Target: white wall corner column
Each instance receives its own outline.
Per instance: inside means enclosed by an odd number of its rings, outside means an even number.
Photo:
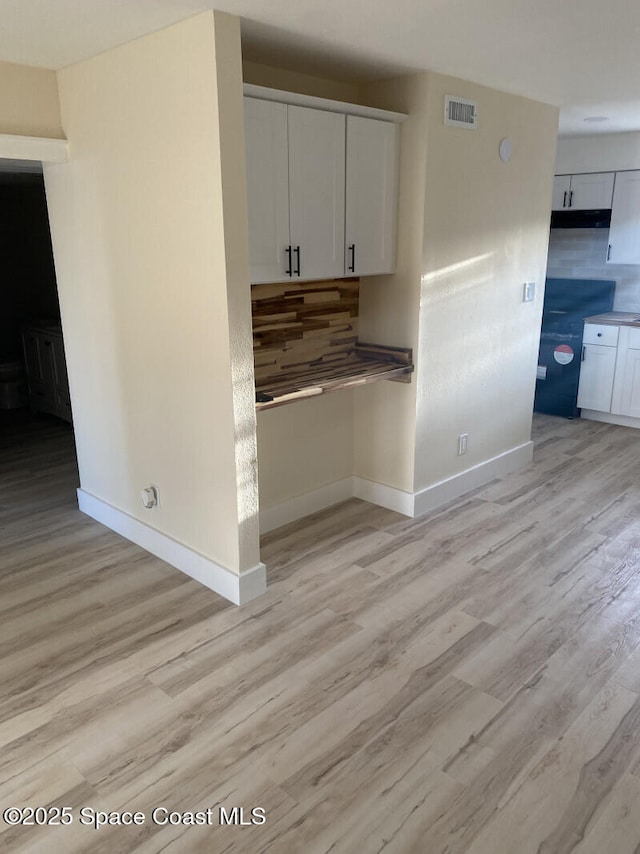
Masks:
[[[233,17],[208,11],[59,71],[58,82],[62,122],[74,155],[68,163],[48,163],[44,171],[66,352],[81,488],[80,509],[235,602],[242,602],[265,590],[264,566],[259,562],[255,457],[255,422],[251,360],[251,326],[248,290],[239,21]],[[142,506],[140,491],[151,483],[157,486],[161,501],[151,512]]]
[[[229,337],[235,447],[236,483],[236,503],[238,518],[238,568],[242,572],[259,564],[259,533],[256,417],[253,360],[253,338],[249,265],[248,222],[244,136],[244,119],[240,21],[238,17],[214,11],[216,86],[218,97],[218,121],[220,140],[220,181],[224,236],[228,331]]]

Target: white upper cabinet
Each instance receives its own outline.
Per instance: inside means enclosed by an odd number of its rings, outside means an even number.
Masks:
[[[346,171],[346,251],[345,266],[347,275],[369,275],[393,272],[395,263],[395,251],[399,128],[396,124],[375,119],[352,116],[347,116]]]
[[[387,273],[394,269],[398,155],[398,126],[405,116],[376,109],[328,101],[245,85],[245,125],[250,267],[251,283],[307,280]]]
[[[571,175],[558,175],[554,177],[552,204],[552,210],[556,211],[566,209],[569,197],[571,181]]]
[[[287,105],[250,98],[244,98],[246,150],[247,192],[250,257],[250,273],[252,282],[267,282],[282,281],[285,272],[287,260],[286,254],[289,246],[289,203]]]
[[[612,264],[640,264],[640,170],[616,173],[609,237],[609,244],[607,261]]]
[[[571,176],[571,185],[569,199],[571,209],[576,210],[607,209],[611,208],[614,182],[614,172],[604,173],[580,174]]]
[[[614,172],[554,176],[554,177],[552,210],[579,210],[608,209],[612,207],[612,200],[614,181]]]
[[[331,278],[344,276],[345,168],[345,115],[296,106],[288,106],[289,135],[289,172],[290,232],[292,251],[293,277],[303,279]]]

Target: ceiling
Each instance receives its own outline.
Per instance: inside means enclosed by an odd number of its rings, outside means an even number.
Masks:
[[[445,0],[246,0],[0,0],[0,60],[58,69],[212,7],[241,16],[245,57],[347,81],[366,81],[408,71],[433,70],[558,105],[561,109],[560,133],[566,135],[640,130],[640,2],[631,0]]]

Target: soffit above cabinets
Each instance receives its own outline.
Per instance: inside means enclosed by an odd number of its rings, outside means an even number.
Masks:
[[[400,123],[405,121],[407,114],[379,109],[360,105],[278,90],[253,84],[244,83],[244,96],[262,100],[273,101],[290,105],[308,107],[319,110],[369,118],[396,123]]]

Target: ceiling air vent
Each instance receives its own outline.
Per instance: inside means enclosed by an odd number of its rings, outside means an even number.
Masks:
[[[457,97],[447,95],[445,98],[445,125],[449,126],[462,127],[471,129],[477,127],[477,102]]]

